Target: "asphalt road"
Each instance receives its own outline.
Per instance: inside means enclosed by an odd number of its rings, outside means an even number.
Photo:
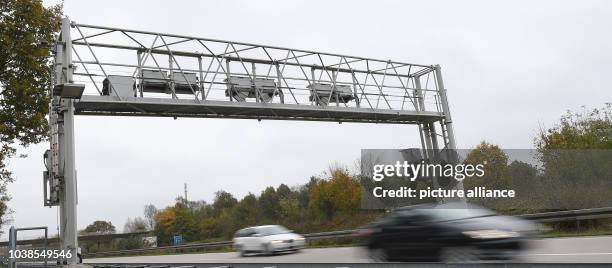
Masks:
[[[328,248],[306,249],[296,253],[268,256],[255,256],[239,257],[236,252],[222,253],[214,253],[192,254],[149,256],[118,257],[91,259],[84,260],[85,263],[358,263],[371,262],[364,249],[357,247],[341,247],[337,248]],[[612,236],[601,236],[597,237],[565,238],[552,238],[532,241],[531,246],[517,261],[522,262],[553,263],[612,263]]]

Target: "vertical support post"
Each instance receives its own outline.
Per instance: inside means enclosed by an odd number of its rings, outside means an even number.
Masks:
[[[282,73],[280,69],[279,64],[277,61],[275,64],[277,76],[278,84],[277,89],[278,87],[279,96],[281,104],[284,104],[284,94],[282,91]]]
[[[46,226],[44,229],[45,237],[44,243],[44,247],[45,253],[48,249],[48,229]],[[48,267],[47,264],[47,258],[45,258],[44,263],[44,267]]]
[[[446,143],[445,151],[446,155],[449,159],[447,160],[452,164],[458,164],[459,161],[452,122],[452,119],[448,102],[448,100],[442,77],[441,69],[440,65],[435,65],[435,75],[438,93],[439,93],[442,110],[444,114],[444,118],[441,122],[443,130],[446,129],[443,139]],[[459,190],[464,190],[463,181],[455,181],[454,185],[452,185],[448,188],[453,188]],[[457,198],[459,202],[466,204],[467,201],[465,197]],[[434,123],[431,123],[432,128]]]
[[[136,80],[139,80],[139,78],[142,74],[142,58],[140,50],[137,52],[138,68],[137,66],[136,76]],[[143,91],[141,83],[139,83],[138,89],[141,99],[143,96]]]
[[[423,123],[419,125],[419,130],[422,136],[425,143],[421,145],[426,149],[424,155],[425,159],[429,159],[432,157],[431,152],[433,151],[432,142],[431,129],[430,131],[429,123]],[[420,79],[421,77],[417,76],[413,77],[414,85],[416,90],[417,102],[417,106],[420,111],[425,111],[425,109],[422,91]]]
[[[448,142],[447,149],[456,150],[456,146],[453,126],[452,123],[452,119],[448,102],[446,91],[443,82],[440,65],[435,65],[435,71],[438,90],[440,96],[440,100],[445,118],[444,119],[444,123],[446,127]]]
[[[13,253],[16,249],[16,234],[15,227],[13,226],[11,226],[9,230],[9,250],[13,250]],[[10,258],[10,253],[9,256],[9,263],[8,267],[10,268],[14,268],[16,267],[16,263],[15,258]]]
[[[204,81],[202,63],[202,56],[198,56],[199,77],[199,85],[201,93],[201,99],[204,100],[206,99],[204,88]]]
[[[339,94],[337,88],[336,90],[336,85],[337,71],[336,73],[333,69],[332,72],[332,91],[335,97],[336,102],[336,106],[339,107]]]
[[[173,61],[172,56],[170,53],[168,56],[168,63],[169,69],[168,74],[169,82],[169,86],[172,93],[172,97],[174,98],[178,98],[178,97],[175,90],[174,76],[173,65]]]
[[[438,144],[438,140],[437,135],[436,128],[434,123],[428,123],[429,135],[431,139],[432,146],[432,150],[435,158],[438,154],[440,149]]]
[[[252,68],[252,74],[251,85],[252,87],[255,91],[256,102],[260,102],[260,93],[256,86],[255,82],[256,74],[256,67],[254,61],[252,64],[251,62]]]
[[[315,81],[316,83],[315,73],[315,69],[313,68],[311,68],[311,72],[312,82],[310,85],[311,96],[311,106],[314,102],[314,104],[318,104],[318,96],[317,92],[314,87]]]
[[[419,125],[419,129],[422,134],[422,138],[425,142],[424,146],[426,147],[424,157],[430,161],[437,161],[437,153],[439,149],[438,147],[436,135],[435,130],[432,123],[426,122]],[[422,89],[420,78],[420,76],[417,76],[413,78],[414,80],[414,84],[416,91],[417,101],[417,108],[421,111],[425,111],[425,106]],[[438,179],[434,177],[432,180],[432,185],[435,189],[440,188],[440,185]]]
[[[76,175],[75,166],[74,121],[74,103],[72,99],[60,99],[61,106],[58,123],[59,133],[59,172],[62,177],[60,200],[60,242],[61,250],[70,251],[73,255],[63,261],[67,264],[77,264],[77,251],[78,247],[77,238],[77,217],[76,213],[77,199]],[[72,45],[70,33],[71,21],[67,18],[63,18],[60,39],[62,48],[61,71],[60,77],[56,77],[56,83],[72,83]]]
[[[227,83],[226,83],[228,95],[230,101],[233,101],[233,93],[232,88],[230,84],[231,83],[230,76],[230,60],[228,59],[226,59],[226,70],[225,68],[226,75],[226,79]]]
[[[359,108],[360,108],[360,101],[357,90],[357,83],[355,73],[354,71],[351,71],[352,80],[353,84],[353,92],[355,99],[356,103],[356,107]]]

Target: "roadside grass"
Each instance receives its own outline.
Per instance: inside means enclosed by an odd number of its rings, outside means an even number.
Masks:
[[[608,227],[603,227],[601,228],[597,228],[577,231],[577,230],[571,231],[573,230],[552,230],[541,234],[541,238],[546,238],[569,237],[574,237],[591,236],[595,236],[612,235],[612,228]]]
[[[601,219],[597,220],[585,220],[573,222],[569,222],[557,224],[543,224],[548,230],[543,232],[540,236],[543,238],[568,237],[595,236],[612,235],[612,219]]]

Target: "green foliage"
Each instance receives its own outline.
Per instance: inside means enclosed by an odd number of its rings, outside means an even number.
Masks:
[[[86,227],[82,232],[86,234],[108,234],[115,233],[116,229],[114,225],[109,221],[105,221],[99,220],[95,221]]]
[[[59,30],[62,6],[44,7],[41,0],[0,0],[0,7],[0,226],[4,223],[2,219],[8,210],[6,203],[10,198],[6,192],[6,187],[13,179],[11,171],[7,167],[7,161],[16,154],[15,144],[26,146],[43,141],[46,137],[47,124],[48,102],[47,90],[50,85],[50,73],[52,69],[49,47]]]
[[[272,220],[277,219],[279,216],[280,207],[279,200],[279,196],[274,188],[275,187],[267,187],[261,194],[259,200],[260,207],[262,215],[265,219]]]
[[[282,184],[276,188],[268,187],[261,192],[259,196],[249,193],[239,201],[230,193],[223,191],[216,192],[212,205],[202,201],[193,202],[178,198],[174,205],[157,211],[154,216],[155,222],[155,231],[160,245],[170,244],[172,235],[181,234],[186,242],[195,241],[210,241],[228,239],[232,237],[237,230],[245,227],[266,224],[282,224],[299,232],[327,231],[331,229],[356,227],[364,221],[351,221],[357,217],[362,217],[359,208],[360,204],[361,186],[345,169],[332,170],[329,177],[312,179],[308,184],[292,188]],[[319,219],[313,222],[312,218]]]
[[[123,232],[127,233],[134,232],[143,232],[148,230],[148,225],[147,221],[140,217],[136,217],[133,219],[128,218],[124,226],[123,231]]]
[[[232,221],[236,224],[242,224],[235,227],[239,228],[246,226],[254,225],[258,223],[260,219],[260,209],[257,198],[254,194],[250,193],[237,203],[232,214]]]
[[[541,129],[535,141],[536,148],[544,154],[546,150],[563,149],[612,149],[612,103],[607,103],[600,109],[594,109],[590,111],[584,110],[580,113],[568,111],[561,119],[559,124],[549,129]]]
[[[472,188],[478,186],[484,186],[493,189],[502,189],[507,188],[510,184],[509,180],[508,157],[504,151],[498,146],[483,141],[469,152],[464,161],[465,164],[471,164],[473,165],[484,164],[484,176],[482,177],[473,176],[464,180],[464,184],[466,188]]]
[[[538,151],[538,157],[543,167],[543,180],[555,194],[549,196],[547,202],[557,208],[580,208],[600,206],[604,204],[609,204],[609,199],[612,194],[612,183],[609,179],[612,174],[612,132],[612,105],[608,103],[602,108],[589,111],[575,112],[568,111],[561,119],[559,124],[547,130],[541,130],[535,141],[535,145]]]
[[[237,200],[230,193],[223,191],[219,191],[215,193],[216,195],[215,199],[212,206],[213,207],[213,211],[215,215],[219,215],[224,211],[232,208],[237,204]]]
[[[310,187],[310,198],[309,207],[315,219],[329,220],[336,216],[345,216],[353,214],[358,211],[361,199],[361,186],[358,181],[349,176],[348,171],[341,169],[336,169],[331,171],[331,178],[327,180],[323,179],[317,180],[315,184]]]

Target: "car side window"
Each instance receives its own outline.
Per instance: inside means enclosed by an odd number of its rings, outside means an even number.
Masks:
[[[418,224],[429,221],[429,216],[425,214],[415,210],[407,210],[397,214],[395,219],[397,224],[403,225],[410,224]]]
[[[401,215],[396,218],[396,223],[399,225],[404,225],[411,224],[415,223],[414,216],[412,215]]]
[[[411,219],[410,220],[415,223],[420,223],[427,222],[431,220],[431,218],[429,215],[422,213],[414,213],[411,217]]]
[[[243,234],[243,230],[240,230],[236,232],[235,237],[242,237]]]

